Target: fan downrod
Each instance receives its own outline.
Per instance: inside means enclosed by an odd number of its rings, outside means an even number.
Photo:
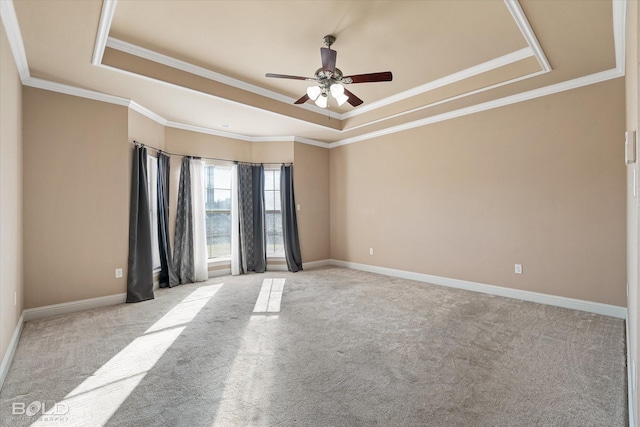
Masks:
[[[336,39],[336,37],[332,35],[325,35],[323,39],[325,45],[329,48],[331,47],[331,45],[335,43]]]

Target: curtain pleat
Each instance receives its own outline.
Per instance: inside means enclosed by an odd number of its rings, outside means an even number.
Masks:
[[[149,207],[147,187],[147,152],[145,147],[135,146],[133,155],[130,203],[128,271],[127,280],[127,295],[126,302],[131,303],[154,299],[153,286],[153,267],[151,241],[151,227],[149,213]]]
[[[240,226],[240,275],[252,271],[261,273],[266,270],[266,246],[265,223],[264,188],[264,165],[258,165],[238,164],[238,210]]]
[[[280,173],[281,211],[282,215],[283,235],[285,254],[288,270],[294,272],[302,270],[302,260],[299,242],[296,208],[293,179],[293,166],[286,166],[282,165]]]
[[[158,231],[158,238],[161,269],[159,280],[160,287],[172,287],[178,285],[179,281],[174,269],[169,232],[169,193],[170,171],[170,156],[160,152],[158,155],[157,196]]]
[[[208,278],[208,269],[207,262],[208,258],[206,242],[206,227],[204,195],[204,164],[202,160],[198,159],[191,159],[190,163],[191,169],[191,193],[193,208],[192,212],[193,218],[193,233],[194,255],[194,278],[196,282],[206,281]]]
[[[174,242],[175,248],[174,247],[173,261],[179,283],[191,283],[195,281],[194,263],[193,220],[192,210],[191,187],[190,160],[188,157],[184,157],[181,164],[181,168],[179,189],[177,207],[176,226]]]

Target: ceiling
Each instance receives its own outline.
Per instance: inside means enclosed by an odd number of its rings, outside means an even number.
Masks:
[[[624,1],[532,1],[528,0],[386,1],[194,1],[188,0],[140,1],[127,0],[81,1],[3,0],[0,12],[15,56],[24,55],[21,73],[23,84],[128,105],[164,125],[251,140],[294,138],[303,142],[333,146],[500,106],[621,76],[624,69]],[[331,109],[319,109],[310,101],[301,106],[292,103],[306,92],[307,81],[265,78],[266,72],[311,77],[320,65],[320,48],[327,33],[336,36],[337,66],[347,75],[392,70],[393,82],[350,84],[348,89],[365,101],[360,107],[330,105]]]

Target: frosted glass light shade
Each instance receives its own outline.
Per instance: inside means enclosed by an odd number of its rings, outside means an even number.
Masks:
[[[346,102],[347,102],[349,98],[347,95],[343,94],[336,98],[336,100],[339,106],[341,106]]]
[[[340,96],[344,94],[344,88],[341,84],[335,83],[329,88],[333,97],[337,100]]]
[[[311,86],[307,88],[307,94],[310,99],[315,101],[317,99],[321,92],[321,88],[318,86]]]
[[[328,97],[325,95],[321,96],[319,96],[317,100],[315,102],[318,107],[322,108],[326,108],[327,106],[328,101]]]

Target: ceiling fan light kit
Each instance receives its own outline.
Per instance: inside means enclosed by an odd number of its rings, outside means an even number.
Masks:
[[[392,81],[392,74],[390,71],[384,72],[355,75],[345,77],[340,69],[335,67],[337,55],[336,51],[331,49],[331,45],[335,42],[336,38],[332,35],[328,35],[323,38],[326,48],[321,48],[321,55],[322,67],[315,71],[314,78],[277,74],[267,73],[265,77],[312,81],[317,84],[308,87],[305,95],[294,102],[294,104],[301,104],[309,100],[315,101],[316,105],[321,108],[328,108],[329,92],[340,107],[346,102],[354,106],[362,105],[363,101],[344,87],[345,84],[364,83],[387,81]]]

